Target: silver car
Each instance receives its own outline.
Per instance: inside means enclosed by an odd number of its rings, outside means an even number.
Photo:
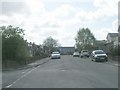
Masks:
[[[52,52],[51,57],[51,59],[60,59],[61,57],[60,53],[58,52]]]
[[[99,61],[108,61],[108,57],[106,53],[102,50],[94,50],[91,55],[91,60],[96,62]]]
[[[79,57],[80,56],[79,52],[74,52],[73,55],[73,57]]]

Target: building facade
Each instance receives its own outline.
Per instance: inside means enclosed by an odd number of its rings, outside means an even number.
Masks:
[[[112,44],[114,48],[117,47],[118,47],[119,41],[118,42],[119,38],[118,40],[119,36],[118,38],[119,34],[117,33],[108,33],[107,37],[106,40],[107,38],[107,43],[110,44]]]
[[[62,55],[72,55],[74,53],[75,49],[75,47],[59,47],[59,50]]]
[[[107,38],[106,48],[108,49],[108,53],[109,53],[115,49],[118,48],[119,42],[119,40],[118,37],[119,39],[118,35],[120,34],[116,33],[108,33],[107,37],[106,40]]]

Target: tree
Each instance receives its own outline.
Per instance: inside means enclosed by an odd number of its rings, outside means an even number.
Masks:
[[[94,36],[91,32],[90,29],[86,28],[87,29],[83,28],[81,29],[79,29],[78,33],[77,31],[77,35],[75,39],[76,43],[77,50],[78,48],[80,50],[85,49],[90,49],[91,48],[92,49],[94,47],[95,43],[96,40]],[[88,48],[88,47],[89,47],[90,48]]]
[[[3,63],[6,63],[8,61],[14,61],[20,63],[26,62],[24,61],[28,58],[26,57],[29,57],[29,52],[27,44],[27,42],[28,41],[24,40],[24,30],[18,27],[14,27],[10,25],[11,26],[6,26],[8,27],[4,26],[0,27],[0,31],[2,34],[2,55]]]
[[[4,26],[0,27],[0,32],[1,32],[3,37],[6,38],[8,38],[18,36],[24,38],[22,37],[26,34],[24,34],[24,30],[18,27],[14,27],[10,25],[6,27],[7,26]]]
[[[58,41],[54,39],[50,36],[51,37],[48,37],[45,41],[44,39],[43,46],[46,54],[47,52],[48,56],[50,53],[58,49],[56,48],[59,46]]]

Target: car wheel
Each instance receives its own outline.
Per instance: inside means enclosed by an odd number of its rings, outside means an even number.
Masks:
[[[109,60],[104,60],[107,62]]]
[[[95,61],[95,59],[93,58],[94,63]]]
[[[98,60],[94,59],[95,62],[98,62],[96,61]]]

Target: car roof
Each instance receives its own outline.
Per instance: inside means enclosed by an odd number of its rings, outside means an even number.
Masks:
[[[75,52],[73,53],[80,53],[77,51]]]
[[[82,50],[81,52],[87,51],[88,53],[88,50]]]
[[[92,52],[96,52],[100,51],[105,52],[102,50],[95,50]]]
[[[54,53],[60,53],[56,51],[57,52],[51,52]]]
[[[93,50],[96,51],[104,51],[102,50]]]

